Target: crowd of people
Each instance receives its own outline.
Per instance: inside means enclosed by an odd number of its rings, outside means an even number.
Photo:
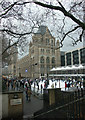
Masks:
[[[37,92],[35,93],[43,94],[43,89],[52,88],[62,88],[60,89],[64,88],[62,89],[67,90],[67,87],[69,90],[70,87],[74,87],[74,86],[78,88],[79,86],[81,89],[82,85],[82,82],[77,82],[79,81],[76,82],[68,80],[66,82],[65,80],[51,79],[47,80],[49,79],[44,80],[46,79],[38,79],[32,80],[27,78],[19,79],[13,78],[9,79],[5,78],[7,79],[4,79],[6,85],[6,89],[9,90],[18,90],[22,89],[25,90],[26,96],[26,100],[29,101],[31,100],[31,96],[32,92]]]

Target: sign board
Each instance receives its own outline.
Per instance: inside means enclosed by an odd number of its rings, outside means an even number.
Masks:
[[[18,105],[22,104],[22,99],[20,98],[18,99],[11,99],[10,101],[10,105]]]

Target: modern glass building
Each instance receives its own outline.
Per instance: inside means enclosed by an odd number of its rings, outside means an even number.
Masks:
[[[85,65],[85,48],[81,48],[83,49],[80,49],[80,59],[82,65],[84,63]]]
[[[66,61],[67,65],[71,65],[71,52],[67,53],[66,54]]]
[[[61,51],[60,53],[61,55],[61,66],[65,66],[65,52]]]
[[[61,54],[61,66],[69,66],[74,65],[85,64],[85,47],[81,48],[71,51],[67,52],[66,52],[63,54]]]

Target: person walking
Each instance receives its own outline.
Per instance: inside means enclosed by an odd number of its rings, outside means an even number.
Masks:
[[[65,91],[67,87],[67,83],[65,81]]]
[[[9,83],[8,79],[6,83],[7,89],[8,91],[9,89]]]
[[[19,84],[17,79],[16,83],[16,87],[18,91]]]
[[[15,79],[13,82],[13,88],[15,91],[15,87],[16,85],[15,86],[16,82]]]
[[[41,93],[42,95],[42,91],[43,87],[41,83],[41,85]]]
[[[11,89],[13,89],[13,79],[11,79]]]
[[[39,92],[39,83],[37,86],[37,92]]]
[[[25,94],[26,92],[26,101],[28,101],[28,88],[26,83]]]
[[[46,88],[46,82],[44,82],[44,88]]]
[[[67,85],[68,89],[69,91],[70,86],[70,82],[69,81]]]
[[[34,83],[34,90],[33,90],[35,94],[35,81]]]
[[[57,85],[56,81],[55,80],[55,89]]]
[[[31,90],[32,89],[28,88],[28,101],[31,101],[31,96],[32,92],[31,94]]]
[[[81,80],[80,82],[80,89],[81,87]]]

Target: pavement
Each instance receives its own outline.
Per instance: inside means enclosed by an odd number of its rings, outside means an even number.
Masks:
[[[33,117],[33,114],[39,110],[43,108],[43,95],[41,94],[37,94],[39,93],[32,92],[31,99],[31,101],[26,101],[26,97],[25,90],[24,88],[20,88],[22,91],[23,89],[23,120],[27,120]],[[72,87],[74,88],[70,88],[68,89],[67,87],[66,91],[72,91],[76,90],[76,87]],[[17,90],[16,88],[15,92]],[[10,88],[10,90],[11,90],[11,89]]]
[[[43,108],[43,95],[41,94],[36,93],[32,91],[31,100],[32,101],[26,101],[26,98],[25,89],[21,87],[19,87],[18,90],[22,90],[23,92],[23,120],[27,120],[31,118],[35,112]],[[13,88],[12,90],[10,85],[9,90],[9,91],[13,90]],[[16,87],[14,91],[17,91],[17,89]]]
[[[32,93],[31,97],[31,101],[26,101],[25,90],[23,93],[23,120],[27,120],[31,118],[32,118],[33,114],[37,111],[43,108],[43,99],[40,98],[43,98],[39,95],[41,94],[34,93],[36,94]],[[78,88],[72,87],[74,88],[70,88],[68,89],[67,87],[66,91],[73,91],[77,89]]]
[[[34,113],[35,112],[43,108],[43,100],[38,98],[40,97],[39,96],[32,94],[31,97],[31,101],[26,101],[25,90],[23,93],[23,119],[25,119],[25,120],[32,117]]]

